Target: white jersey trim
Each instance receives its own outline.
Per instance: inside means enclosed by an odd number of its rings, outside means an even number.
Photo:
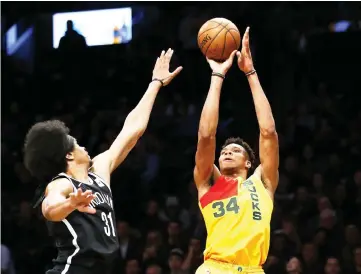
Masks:
[[[73,237],[72,244],[74,245],[75,249],[75,250],[72,255],[70,255],[67,259],[66,264],[64,270],[60,273],[62,274],[66,274],[68,271],[70,267],[72,262],[72,258],[79,252],[80,248],[78,245],[77,240],[78,237],[74,229],[68,221],[67,219],[62,220],[62,221],[66,226]]]
[[[56,177],[61,176],[59,177],[63,176],[67,178],[69,180],[73,187],[75,194],[77,191],[77,189],[70,177],[65,173],[61,173]]]

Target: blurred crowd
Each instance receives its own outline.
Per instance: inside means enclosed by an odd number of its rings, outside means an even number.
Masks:
[[[147,131],[126,160],[114,174],[111,180],[117,218],[117,228],[120,244],[119,257],[114,266],[114,274],[182,274],[193,273],[202,262],[206,233],[203,220],[198,208],[197,195],[192,176],[199,118],[210,82],[210,69],[198,49],[184,49],[181,39],[162,34],[173,29],[161,21],[154,32],[141,41],[134,41],[130,44],[86,49],[75,53],[59,51],[41,59],[34,74],[26,75],[6,56],[1,57],[7,69],[2,72],[3,97],[2,114],[2,204],[1,208],[2,230],[1,264],[2,273],[13,274],[44,273],[56,255],[52,240],[47,235],[45,223],[38,209],[32,209],[32,198],[38,182],[29,175],[22,162],[22,148],[26,131],[35,122],[53,118],[61,119],[70,127],[72,135],[94,156],[108,148],[121,128],[126,116],[141,97],[149,83],[154,62],[161,50],[171,46],[176,50],[172,66],[182,65],[184,69],[177,79],[161,91],[156,101]],[[361,114],[355,81],[338,78],[311,71],[317,65],[306,59],[307,47],[299,47],[299,43],[268,44],[258,47],[260,38],[254,37],[254,53],[260,78],[273,108],[280,141],[281,158],[279,187],[275,195],[270,253],[264,268],[266,273],[351,274],[361,273]],[[227,75],[222,94],[217,142],[221,145],[228,136],[239,136],[243,138],[257,151],[258,143],[258,128],[252,100],[245,78],[235,65]],[[319,63],[317,67],[319,71],[329,71],[328,64]],[[271,49],[274,54],[267,57]]]

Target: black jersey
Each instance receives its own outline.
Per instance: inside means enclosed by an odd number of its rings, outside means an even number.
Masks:
[[[91,190],[95,197],[90,206],[96,209],[96,214],[91,214],[80,212],[76,210],[71,213],[67,218],[60,222],[47,222],[48,229],[50,234],[55,240],[55,244],[58,250],[58,257],[53,261],[55,265],[54,269],[47,273],[59,273],[63,274],[84,273],[100,273],[105,274],[112,264],[114,259],[119,251],[119,245],[117,236],[115,216],[113,206],[113,202],[111,190],[105,183],[103,179],[93,173],[89,172],[87,185],[78,181],[64,173],[59,174],[53,180],[60,178],[67,178],[73,185],[74,191],[80,188],[84,191]]]

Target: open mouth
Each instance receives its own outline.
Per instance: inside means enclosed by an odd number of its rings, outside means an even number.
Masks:
[[[225,158],[224,161],[229,162],[234,160],[230,158]]]

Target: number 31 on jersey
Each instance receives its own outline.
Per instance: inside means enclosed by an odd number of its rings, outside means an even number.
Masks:
[[[111,236],[115,237],[116,236],[113,221],[112,216],[112,212],[109,212],[109,213],[107,216],[105,212],[102,212],[101,215],[101,217],[105,224],[104,230],[106,235],[109,236],[113,235]]]

